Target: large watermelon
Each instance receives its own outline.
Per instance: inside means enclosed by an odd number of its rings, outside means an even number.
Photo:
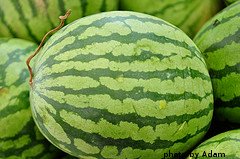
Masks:
[[[118,0],[0,0],[0,37],[19,37],[25,39],[32,40],[38,42],[41,40],[45,33],[54,28],[58,25],[59,21],[58,16],[65,14],[66,10],[71,9],[72,11],[71,16],[67,20],[68,23],[81,17],[92,14],[99,13],[97,12],[116,10],[118,7]]]
[[[240,157],[240,129],[236,130],[233,130],[222,133],[215,136],[207,140],[202,143],[190,154],[189,155],[188,159],[207,159],[211,158],[222,159],[239,159]]]
[[[34,159],[32,158],[40,159],[56,159],[59,151],[50,144],[40,133],[32,118],[29,101],[28,72],[25,63],[26,58],[36,49],[36,45],[30,42],[18,39],[9,39],[1,38],[0,41],[0,109],[0,159]]]
[[[94,15],[80,19],[64,27],[51,37],[39,53],[34,69],[34,77],[30,96],[30,100],[34,118],[42,133],[55,145],[64,151],[78,157],[95,159],[110,158],[118,158],[159,159],[167,151],[183,153],[197,143],[204,135],[208,129],[213,111],[213,99],[211,82],[204,59],[196,46],[182,31],[168,23],[153,16],[131,12],[117,11]]]
[[[240,123],[240,1],[229,6],[220,13],[211,19],[201,30],[196,36],[194,40],[196,44],[202,52],[205,57],[212,80],[213,85],[215,102],[216,112],[217,116],[221,119],[225,119],[234,122]]]
[[[120,8],[123,10],[129,10],[134,11],[141,12],[153,15],[163,19],[175,25],[181,29],[188,35],[192,38],[207,20],[217,13],[222,7],[222,3],[221,0],[138,0],[137,3],[133,0],[120,0]]]

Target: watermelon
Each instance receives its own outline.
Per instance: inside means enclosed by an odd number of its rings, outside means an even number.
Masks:
[[[239,0],[225,0],[226,4],[231,4]]]
[[[140,12],[145,13],[156,16],[165,20],[175,25],[184,31],[189,37],[193,38],[194,36],[202,26],[205,22],[218,12],[222,7],[222,3],[221,0],[140,0],[136,3],[135,1],[131,0],[120,0],[120,9],[124,10],[128,10]]]
[[[29,99],[29,89],[28,82],[27,78],[29,77],[27,69],[25,65],[25,61],[27,57],[30,53],[36,49],[36,44],[31,42],[19,39],[15,39],[1,38],[0,41],[0,85],[0,126],[0,159],[35,159],[55,159],[60,153],[57,149],[52,146],[41,134],[34,122],[31,113]]]
[[[240,157],[240,129],[236,129],[238,130],[233,130],[222,133],[215,136],[205,141],[198,146],[193,152],[189,154],[188,159],[192,159],[199,158],[197,159],[213,158],[232,159],[239,159]],[[199,154],[198,155],[198,156],[195,155]]]
[[[205,57],[209,72],[212,80],[214,93],[215,105],[216,114],[219,120],[227,120],[233,122],[240,123],[240,58],[240,1],[231,5],[226,8],[220,13],[215,16],[208,22],[206,24],[195,37],[194,41],[201,51]]]
[[[59,21],[58,16],[65,14],[68,9],[72,10],[71,16],[67,19],[67,23],[72,22],[72,21],[84,16],[97,13],[99,12],[115,10],[118,8],[118,0],[57,0],[52,0],[48,1],[44,0],[0,0],[0,37],[17,37],[38,42],[41,40],[45,33],[54,28],[58,25]]]
[[[140,13],[121,11],[113,11],[90,16],[78,20],[64,27],[51,37],[42,48],[33,67],[34,75],[30,92],[30,101],[35,122],[47,139],[60,149],[76,157],[96,159],[111,158],[124,158],[153,159],[162,157],[167,151],[183,153],[197,143],[204,135],[209,127],[213,111],[213,98],[211,80],[204,60],[199,50],[188,36],[171,24],[152,16]]]

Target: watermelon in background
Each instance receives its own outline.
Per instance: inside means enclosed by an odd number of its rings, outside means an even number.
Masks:
[[[206,64],[200,52],[191,39],[179,29],[164,21],[152,16],[140,13],[115,11],[114,12],[102,13],[80,19],[64,27],[50,38],[40,52],[34,67],[34,78],[30,96],[30,100],[34,118],[41,131],[49,141],[67,153],[83,158],[99,159],[108,158],[127,158],[150,159],[161,158],[165,152],[185,152],[195,145],[205,134],[209,127],[213,111],[213,102],[212,87]]]
[[[220,13],[215,16],[209,21],[204,26],[199,32],[193,40],[202,52],[205,57],[206,62],[209,70],[213,85],[214,94],[215,102],[215,113],[219,120],[227,120],[233,122],[240,123],[240,1],[231,5],[226,8]]]
[[[58,25],[59,21],[58,17],[65,14],[68,9],[72,10],[71,16],[67,20],[68,23],[81,17],[101,12],[115,10],[118,8],[118,0],[46,0],[0,0],[0,37],[17,37],[38,42],[40,41],[45,34],[50,30],[54,28]]]
[[[226,4],[231,4],[238,1],[240,0],[225,0]]]
[[[240,157],[240,129],[236,130],[233,130],[222,133],[215,136],[207,140],[202,143],[194,150],[193,151],[191,155],[199,153],[197,154],[199,154],[197,158],[198,159],[214,158],[231,159],[239,159]],[[196,158],[196,154],[194,157],[190,157],[190,153],[189,156],[187,159],[194,159]]]
[[[42,159],[56,159],[57,156],[61,154],[61,152],[51,145],[40,133],[32,118],[30,107],[29,98],[29,91],[28,80],[29,74],[27,69],[25,63],[26,58],[35,50],[37,46],[33,43],[28,41],[17,39],[0,38],[0,96],[0,158],[3,159],[27,159],[31,158]]]
[[[140,12],[149,14],[163,19],[173,24],[181,29],[191,38],[195,37],[194,36],[202,26],[205,22],[218,12],[221,8],[222,10],[223,5],[221,0],[138,0],[137,2],[133,0],[120,0],[120,9],[123,10],[127,10]]]

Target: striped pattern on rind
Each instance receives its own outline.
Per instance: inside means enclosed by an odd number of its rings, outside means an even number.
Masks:
[[[240,63],[240,25],[240,2],[236,2],[226,8],[207,23],[206,24],[197,35],[194,40],[196,44],[203,53],[205,57],[213,84],[214,94],[215,99],[216,113],[220,119],[226,119],[233,122],[240,122]]]
[[[197,143],[207,131],[212,117],[213,103],[212,88],[207,69],[201,54],[193,42],[180,30],[166,22],[154,17],[139,13],[118,11],[120,12],[109,12],[83,18],[66,26],[51,37],[42,49],[35,64],[33,84],[30,99],[35,121],[44,135],[55,145],[66,152],[81,158],[132,158],[151,159],[163,157],[163,153],[169,150],[173,152],[184,152]]]
[[[25,62],[26,58],[35,50],[37,46],[34,43],[19,39],[0,38],[0,75],[0,117],[0,159],[25,159],[29,158],[44,159],[48,159],[55,158],[59,152],[59,151],[50,144],[40,133],[32,118],[30,107],[29,98],[29,91],[28,80],[29,74],[26,67]]]
[[[239,129],[237,130],[233,130],[222,133],[211,138],[205,141],[198,146],[192,153],[193,154],[199,153],[199,155],[198,159],[211,158],[209,157],[204,155],[212,155],[212,159],[213,158],[239,159],[240,157],[240,151],[239,153],[240,145],[240,131]],[[188,159],[191,159],[196,157],[190,157],[189,155]]]
[[[221,0],[193,0],[195,1],[187,0],[151,0],[143,0],[136,2],[132,0],[120,0],[120,9],[123,10],[128,10],[146,13],[152,15],[156,16],[165,20],[173,24],[183,30],[189,37],[193,38],[195,35],[205,22],[218,12],[222,7],[222,3]]]
[[[70,0],[72,1],[66,0],[53,0],[49,1],[43,0],[0,0],[0,37],[17,37],[38,42],[39,42],[46,33],[58,25],[59,21],[58,17],[65,14],[68,9],[72,10],[71,16],[69,16],[66,22],[69,23],[81,17],[101,12],[106,11],[110,11],[118,9],[118,0]]]

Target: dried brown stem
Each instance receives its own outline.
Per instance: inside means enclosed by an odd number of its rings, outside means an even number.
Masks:
[[[60,23],[56,28],[55,28],[46,33],[42,39],[41,42],[35,52],[31,55],[29,57],[26,61],[26,62],[29,72],[30,76],[29,83],[32,87],[33,72],[32,69],[30,65],[30,63],[33,57],[35,57],[37,55],[41,48],[44,43],[44,42],[48,35],[62,28],[64,25],[65,20],[68,18],[71,13],[71,12],[70,8],[65,14],[66,15],[60,16],[59,15]]]

